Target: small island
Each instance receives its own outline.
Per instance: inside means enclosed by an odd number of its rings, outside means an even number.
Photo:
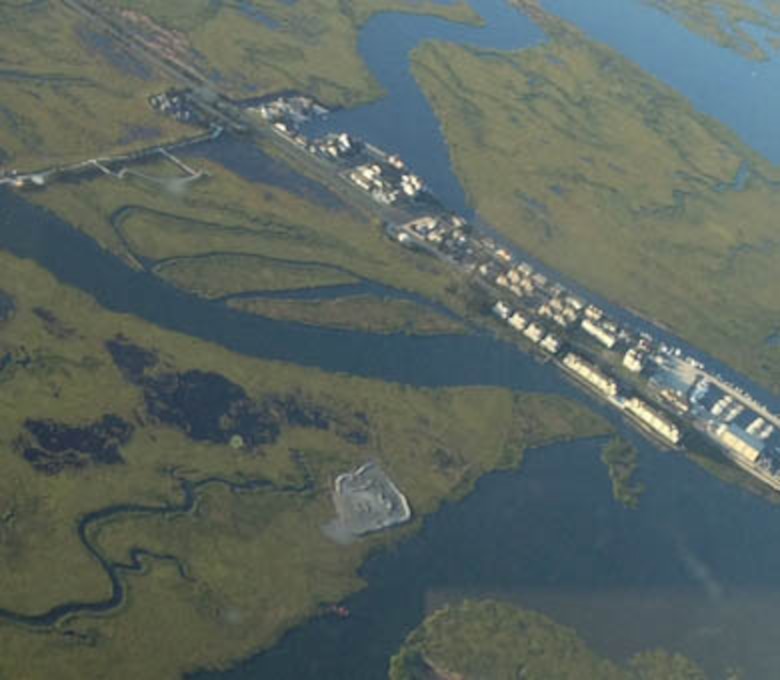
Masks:
[[[632,510],[638,507],[640,497],[644,490],[644,486],[633,479],[635,473],[638,466],[637,457],[637,452],[634,446],[619,436],[610,440],[605,446],[602,452],[601,459],[607,467],[612,484],[613,494],[616,500]]]
[[[602,658],[589,649],[574,631],[540,614],[505,603],[490,600],[472,601],[438,610],[409,635],[400,651],[390,661],[389,680],[477,680],[485,678],[492,680],[549,680],[553,678],[565,678],[569,680],[705,680],[706,676],[696,664],[684,657],[661,650],[637,654],[624,665]]]

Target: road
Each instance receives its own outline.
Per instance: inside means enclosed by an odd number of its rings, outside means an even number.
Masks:
[[[183,163],[180,159],[176,158],[171,152],[189,146],[218,138],[222,133],[222,128],[216,127],[206,133],[175,141],[168,144],[159,144],[128,153],[112,156],[102,156],[64,165],[51,166],[46,168],[28,172],[23,172],[0,178],[0,186],[9,185],[13,187],[32,186],[43,186],[58,177],[75,175],[96,170],[112,176],[121,176],[122,169],[116,172],[112,171],[109,166],[120,164],[128,164],[144,160],[155,155],[160,155],[174,163],[191,177],[202,174]]]

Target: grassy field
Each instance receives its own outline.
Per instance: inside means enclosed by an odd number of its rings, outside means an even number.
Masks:
[[[464,332],[464,326],[456,320],[411,301],[362,295],[358,295],[330,300],[284,300],[255,298],[251,299],[234,299],[229,304],[234,308],[272,318],[299,322],[319,326],[361,330],[376,333],[447,334]]]
[[[450,4],[409,0],[301,0],[291,3],[270,0],[230,1],[217,4],[206,0],[172,0],[162,3],[151,0],[110,0],[109,5],[142,13],[150,17],[162,27],[178,31],[185,36],[190,50],[205,59],[207,71],[216,71],[221,84],[227,87],[237,96],[249,96],[287,89],[305,91],[331,106],[351,106],[377,98],[383,93],[357,53],[358,32],[361,26],[376,13],[394,11],[432,15],[455,21],[476,24],[480,19],[464,0]]]
[[[146,64],[128,56],[88,22],[56,0],[33,2],[2,2],[0,10],[0,168],[36,169],[146,146],[150,143],[193,133],[191,129],[154,113],[146,98],[171,86]],[[479,19],[464,1],[450,5],[400,0],[358,0],[346,3],[335,0],[305,0],[287,4],[272,0],[214,3],[207,0],[174,0],[164,3],[141,0],[114,0],[102,4],[149,14],[166,33],[170,45],[176,44],[177,55],[236,96],[253,96],[291,88],[305,91],[334,106],[366,102],[383,94],[357,52],[358,28],[377,12],[396,11],[431,14],[455,21],[478,23]],[[274,30],[252,16],[256,11],[279,25]]]
[[[176,678],[186,669],[223,665],[272,643],[285,629],[361,586],[354,571],[370,551],[409,533],[417,524],[344,547],[328,542],[318,528],[333,515],[329,490],[333,475],[370,458],[377,459],[408,496],[418,518],[435,510],[445,499],[461,496],[487,470],[518,465],[527,446],[606,431],[606,425],[579,407],[557,399],[490,389],[420,390],[242,357],[208,344],[159,329],[131,317],[107,313],[86,296],[66,288],[32,264],[0,252],[0,290],[14,301],[15,313],[0,325],[0,356],[12,358],[0,373],[0,448],[5,459],[0,484],[0,561],[5,566],[0,583],[0,608],[35,615],[61,603],[100,601],[110,595],[109,579],[76,536],[77,520],[89,512],[126,503],[158,508],[182,503],[181,479],[194,483],[216,476],[232,484],[262,479],[266,487],[235,494],[222,482],[198,488],[193,512],[152,515],[122,513],[89,527],[88,538],[109,559],[129,564],[131,548],[176,557],[183,572],[170,560],[143,557],[144,571],[120,575],[128,591],[123,607],[108,616],[74,616],[53,629],[34,631],[3,621],[0,625],[0,676],[34,678]],[[90,439],[81,439],[62,454],[32,435],[30,420],[82,428],[108,415],[125,421],[133,434],[118,448],[119,462],[89,456]],[[28,454],[32,445],[45,448],[61,468],[37,468]],[[197,399],[198,389],[208,389],[207,409]],[[111,340],[125,351],[116,355],[105,342]]]
[[[748,58],[759,60],[769,59],[772,55],[755,39],[753,33],[757,30],[768,37],[773,49],[777,49],[777,40],[780,35],[780,2],[776,0],[762,0],[758,2],[749,2],[745,0],[642,0],[646,3],[674,17],[692,31],[698,33],[720,45],[736,51]]]
[[[780,255],[776,218],[780,205],[777,168],[742,144],[729,130],[693,109],[687,100],[608,48],[589,40],[574,28],[542,12],[542,23],[551,40],[544,45],[517,53],[488,52],[429,42],[413,54],[413,70],[443,125],[454,164],[473,205],[492,224],[528,251],[608,298],[657,320],[683,337],[774,390],[780,389],[780,347],[770,347],[765,340],[780,324],[780,298],[775,294]],[[741,167],[750,173],[743,187],[733,185]]]
[[[400,248],[385,237],[378,223],[332,198],[325,205],[317,192],[301,194],[273,183],[249,182],[208,161],[196,160],[192,164],[211,173],[210,179],[191,185],[185,194],[167,192],[146,182],[103,177],[75,187],[55,183],[42,193],[28,194],[100,243],[103,247],[138,267],[141,259],[149,270],[172,276],[178,271],[177,283],[193,291],[212,295],[217,291],[251,289],[275,290],[284,287],[304,288],[329,283],[368,280],[419,293],[463,313],[466,302],[463,280],[442,264]],[[200,276],[204,267],[209,267],[209,281]],[[269,166],[280,161],[265,159]]]
[[[0,166],[29,170],[147,145],[156,138],[181,136],[187,130],[172,121],[156,115],[147,104],[146,97],[164,88],[166,84],[140,65],[127,60],[104,42],[56,0],[39,2],[0,3],[0,148],[2,152]]]
[[[252,255],[240,255],[230,254],[170,260],[156,267],[154,271],[164,279],[183,289],[193,291],[205,298],[218,298],[239,293],[261,291],[288,290],[351,283],[357,279],[335,269],[324,266],[295,263],[272,263]]]
[[[525,680],[546,680],[553,678],[572,680],[704,680],[705,675],[694,663],[679,655],[672,655],[660,650],[638,654],[624,665],[603,659],[590,650],[574,631],[556,623],[543,615],[507,604],[485,600],[470,601],[440,610],[426,619],[424,623],[409,635],[401,650],[392,660],[389,675],[390,680],[425,680],[429,678],[512,680],[521,677]]]

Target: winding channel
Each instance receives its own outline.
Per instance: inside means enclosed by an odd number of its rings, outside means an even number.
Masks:
[[[633,573],[615,566],[634,534],[651,545],[637,552],[675,584],[701,581],[701,574],[720,570],[719,578],[734,585],[768,585],[780,562],[780,553],[758,526],[779,526],[775,509],[720,483],[678,458],[664,458],[607,412],[625,435],[639,444],[649,489],[648,510],[628,517],[606,504],[610,493],[596,473],[594,448],[580,457],[581,445],[572,445],[534,456],[524,475],[492,475],[481,483],[473,500],[451,506],[429,520],[422,534],[400,547],[396,554],[378,556],[362,571],[371,586],[349,603],[356,614],[349,630],[368,644],[371,634],[383,633],[363,655],[371,671],[354,677],[380,677],[377,669],[409,628],[420,620],[423,609],[417,599],[399,614],[390,605],[407,591],[419,599],[433,583],[462,586],[465,575],[430,559],[447,551],[458,536],[475,546],[473,551],[459,555],[462,570],[470,569],[468,582],[476,589],[490,582],[487,565],[503,556],[488,546],[502,542],[501,532],[516,532],[531,544],[557,552],[537,561],[524,554],[535,570],[530,582],[549,586],[590,587],[594,584],[575,571],[578,566],[593,574],[609,564],[618,572],[617,585],[657,585],[657,575],[632,564],[648,582],[632,580]],[[241,353],[418,386],[489,385],[567,396],[604,414],[605,410],[550,368],[542,365],[508,345],[483,335],[443,337],[387,336],[321,329],[248,315],[176,290],[148,272],[132,270],[52,214],[0,188],[0,246],[21,257],[34,259],[65,283],[89,293],[108,309],[136,315],[160,326],[214,342]],[[451,169],[439,126],[408,70],[408,52],[422,40],[435,38],[501,49],[516,49],[538,43],[544,36],[531,22],[500,0],[474,0],[473,5],[488,22],[485,29],[456,26],[431,18],[389,14],[370,21],[361,34],[360,50],[390,95],[374,106],[339,113],[326,124],[345,129],[406,157],[448,205],[469,215],[465,197]],[[208,484],[223,484],[234,490],[308,491],[308,486],[278,488],[261,479],[240,486],[218,477],[197,482],[181,481],[182,501],[161,506],[117,505],[84,516],[78,524],[79,539],[111,579],[112,596],[97,603],[66,603],[35,617],[0,611],[0,616],[24,625],[45,627],[74,614],[106,612],[122,603],[124,595],[121,571],[141,571],[144,559],[174,560],[185,578],[184,567],[173,557],[133,549],[129,563],[110,562],[88,539],[93,524],[123,514],[180,514],[194,509],[198,492]],[[274,671],[274,678],[322,677],[312,665],[296,676],[297,660],[323,655],[335,664],[337,652],[350,652],[351,644],[335,645],[343,630],[320,619],[293,632],[276,649],[235,670],[230,677],[257,677],[261,669]],[[495,523],[497,534],[476,522],[465,523],[467,510],[489,523],[492,516],[481,513],[492,497],[509,520]],[[219,144],[205,154],[250,178],[246,163],[224,152]],[[584,563],[582,555],[568,554],[566,542],[549,539],[570,531],[590,550]],[[533,528],[515,527],[515,518],[530,508],[539,514]],[[550,489],[564,500],[562,509],[541,511]],[[714,604],[709,615],[716,618],[728,597],[707,591]],[[612,632],[604,624],[592,637],[605,647]],[[508,585],[524,582],[520,567],[502,577]],[[731,554],[736,550],[752,553],[754,564],[746,565]],[[603,528],[608,525],[618,546],[604,547]],[[663,613],[672,615],[686,609],[684,601]],[[558,571],[545,581],[541,573],[552,566]],[[673,564],[662,564],[669,552],[679,555]],[[556,610],[556,606],[539,599],[539,609]],[[761,398],[773,404],[771,396],[750,386]],[[525,497],[536,498],[537,506],[523,506]],[[746,384],[724,366],[722,374]],[[402,558],[406,567],[392,577]],[[778,531],[767,529],[770,536],[780,541]],[[519,551],[523,548],[516,540],[509,545]],[[704,554],[704,567],[694,561]],[[375,610],[383,606],[389,617]]]
[[[125,205],[114,211],[109,220],[113,232],[128,254],[149,274],[159,275],[161,270],[170,265],[218,257],[234,257],[251,258],[262,264],[273,266],[277,265],[304,270],[315,269],[332,272],[354,280],[350,283],[318,284],[291,289],[267,290],[248,290],[238,293],[231,293],[213,298],[215,302],[225,303],[233,300],[252,299],[327,300],[360,295],[368,295],[378,299],[385,298],[406,300],[458,321],[464,321],[443,305],[415,293],[377,282],[340,265],[314,260],[295,260],[254,253],[246,253],[239,251],[221,251],[199,252],[195,254],[156,258],[149,257],[136,249],[127,233],[126,222],[137,215],[149,216],[163,221],[182,222],[205,229],[214,228],[226,233],[255,237],[264,235],[262,230],[253,230],[240,226],[231,227],[210,223],[184,219],[179,215],[162,212],[139,205]],[[267,230],[283,238],[288,235],[284,227],[270,224]]]
[[[177,480],[183,497],[181,502],[150,506],[138,504],[116,504],[84,515],[78,522],[77,534],[84,548],[99,564],[111,584],[111,595],[104,600],[92,602],[70,602],[58,605],[41,614],[23,614],[0,608],[0,619],[24,626],[36,628],[50,628],[74,615],[107,613],[121,607],[125,600],[126,588],[120,572],[143,572],[145,567],[142,557],[160,561],[169,561],[175,564],[182,578],[187,578],[186,566],[176,556],[156,553],[135,546],[129,551],[130,563],[109,560],[89,537],[90,527],[119,516],[161,516],[166,517],[191,513],[197,506],[199,492],[210,486],[223,485],[233,492],[269,491],[277,493],[300,494],[313,492],[315,487],[313,479],[301,456],[293,455],[293,461],[304,479],[300,485],[291,484],[279,485],[271,481],[260,479],[237,483],[217,476],[196,481],[188,480],[177,476],[175,470],[169,470],[168,475]]]

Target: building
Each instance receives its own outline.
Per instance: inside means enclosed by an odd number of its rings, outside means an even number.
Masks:
[[[690,408],[688,402],[682,393],[671,388],[665,388],[660,391],[661,397],[679,413],[683,415],[688,413]]]
[[[542,303],[537,309],[537,314],[542,317],[547,318],[552,317],[553,313],[551,306],[547,303]]]
[[[612,333],[599,325],[589,317],[582,321],[581,328],[608,349],[613,349],[617,342],[617,337]]]
[[[618,395],[618,386],[615,380],[611,378],[581,357],[574,353],[570,353],[565,356],[563,363],[566,367],[580,378],[599,391],[609,396],[614,397]]]
[[[429,216],[425,216],[411,222],[405,226],[420,235],[424,235],[436,227],[438,222],[436,218]]]
[[[595,321],[597,321],[601,319],[603,315],[603,311],[599,308],[593,305],[588,305],[585,311],[585,314],[588,319]]]
[[[748,426],[745,431],[748,434],[752,436],[757,436],[758,433],[764,429],[765,423],[764,419],[759,416],[757,416]]]
[[[641,399],[635,397],[626,401],[624,409],[634,416],[653,431],[674,444],[678,444],[681,439],[681,434],[677,426],[659,412],[651,407]]]
[[[645,366],[643,354],[635,348],[631,348],[625,353],[623,360],[623,364],[630,372],[637,373],[641,373]]]
[[[560,351],[562,344],[560,340],[552,333],[548,334],[540,344],[543,349],[551,354],[555,355]]]
[[[497,258],[506,263],[510,263],[512,260],[512,256],[510,252],[504,248],[499,248],[495,250],[495,254]]]
[[[535,343],[539,343],[541,339],[545,336],[545,331],[543,327],[535,323],[533,323],[526,327],[524,331],[524,335],[530,340]]]
[[[508,319],[511,311],[509,307],[502,301],[498,301],[492,308],[493,312],[499,319],[504,320]]]
[[[759,439],[750,435],[740,428],[734,425],[727,425],[723,424],[717,428],[715,433],[718,440],[722,444],[728,449],[739,456],[744,460],[750,463],[756,463],[761,456],[765,444]]]
[[[387,160],[388,164],[398,170],[402,170],[406,167],[403,161],[398,155],[394,154],[389,156],[388,156]]]
[[[527,319],[517,312],[515,312],[508,320],[509,325],[517,330],[522,331],[527,327],[528,323]]]
[[[415,197],[422,191],[424,184],[420,178],[413,174],[409,174],[407,175],[403,175],[401,179],[401,188],[404,193],[411,198]]]

